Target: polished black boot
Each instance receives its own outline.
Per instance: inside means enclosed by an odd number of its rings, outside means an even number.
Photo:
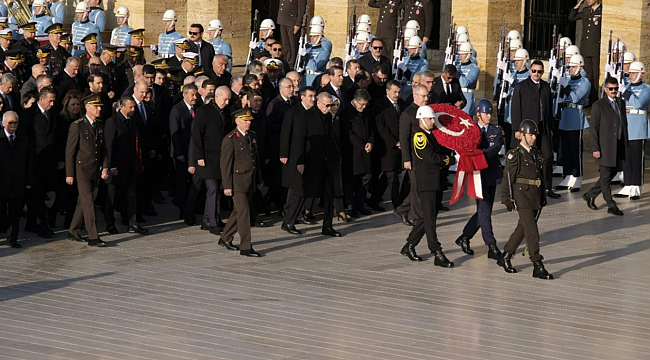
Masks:
[[[454,263],[448,260],[442,251],[443,250],[437,250],[432,252],[434,256],[434,265],[437,266],[443,267],[450,268],[454,267]]]
[[[536,278],[543,279],[553,279],[553,275],[548,272],[545,268],[542,262],[543,261],[533,261],[533,265],[534,267],[532,276]]]
[[[406,256],[412,261],[422,261],[422,257],[418,256],[415,250],[415,246],[409,243],[405,244],[400,253],[405,256]]]
[[[554,198],[554,199],[562,197],[561,196],[561,195],[554,192],[553,190],[549,189],[547,190],[546,191],[546,196],[549,198]]]
[[[462,234],[455,242],[461,249],[465,254],[470,255],[474,255],[474,251],[470,248],[470,239],[466,237]]]
[[[513,267],[512,266],[511,261],[512,255],[504,251],[502,256],[497,260],[497,264],[502,267],[503,267],[506,272],[509,273],[517,273],[517,270]]]
[[[498,261],[502,256],[502,254],[496,244],[492,244],[488,245],[488,251],[487,255],[489,259],[497,260]]]

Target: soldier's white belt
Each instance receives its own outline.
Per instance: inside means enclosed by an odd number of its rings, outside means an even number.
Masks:
[[[461,88],[462,93],[463,92],[470,93],[474,93],[475,91],[475,89],[463,88]]]
[[[647,111],[645,110],[630,109],[626,109],[626,113],[631,114],[639,114],[643,115],[647,114]]]
[[[564,103],[563,106],[564,107],[572,108],[581,110],[583,107],[583,105],[576,104],[572,103]]]
[[[306,70],[305,73],[305,74],[318,75],[322,74],[322,72],[314,71],[310,70]]]

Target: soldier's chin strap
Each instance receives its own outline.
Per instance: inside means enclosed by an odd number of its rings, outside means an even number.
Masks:
[[[175,28],[176,20],[172,20],[172,22],[171,20],[169,26],[166,27],[166,32],[168,32],[174,29]]]
[[[535,145],[533,144],[529,144],[527,140],[525,135],[527,134],[523,133],[522,134],[522,140],[528,148],[531,148]]]

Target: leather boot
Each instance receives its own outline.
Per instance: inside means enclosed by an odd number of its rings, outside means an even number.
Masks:
[[[553,279],[553,275],[548,272],[545,268],[542,262],[543,261],[533,261],[534,268],[533,271],[533,277],[541,279]]]
[[[437,250],[432,252],[434,256],[434,265],[437,266],[443,267],[450,268],[454,267],[454,263],[448,260],[442,251],[443,250]]]
[[[504,270],[508,273],[517,273],[517,270],[512,266],[511,261],[512,255],[506,252],[503,252],[503,255],[497,260],[497,264],[502,267],[504,268]]]
[[[421,257],[417,255],[414,245],[413,245],[409,243],[405,244],[400,253],[405,256],[406,256],[412,261],[422,261]]]
[[[502,255],[501,252],[496,244],[490,244],[492,245],[488,245],[488,251],[487,255],[489,259],[498,260],[500,259]]]
[[[474,255],[474,251],[470,248],[470,239],[466,237],[462,234],[455,242],[461,249],[465,254],[470,255]]]

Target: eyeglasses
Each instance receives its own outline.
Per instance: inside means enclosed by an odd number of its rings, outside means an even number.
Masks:
[[[277,52],[282,51],[282,48],[273,48],[272,51]]]
[[[326,108],[330,108],[332,105],[331,103],[329,104],[324,103],[319,101],[319,103],[323,104]]]
[[[383,47],[374,47],[373,45],[373,49],[376,50],[383,50]]]
[[[531,69],[530,72],[533,73],[537,73],[542,74],[544,70],[535,70]]]
[[[618,91],[619,89],[619,87],[608,87],[607,89],[611,91]]]
[[[199,35],[200,33],[199,32],[195,32],[189,31],[188,33],[191,35]]]

